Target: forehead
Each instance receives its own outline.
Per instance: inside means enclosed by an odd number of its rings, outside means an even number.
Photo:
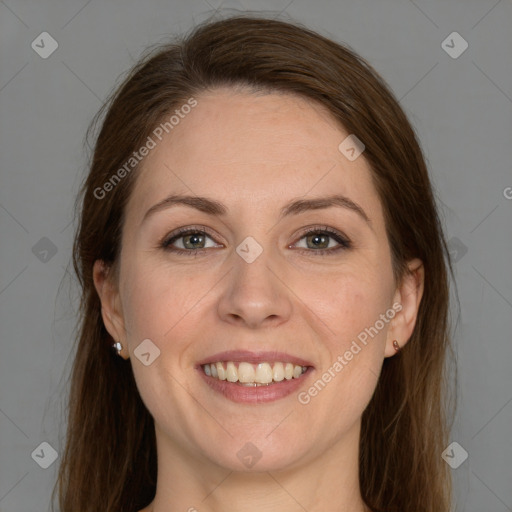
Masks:
[[[252,206],[261,209],[261,200],[278,208],[289,198],[304,196],[316,197],[328,194],[343,193],[362,205],[371,218],[379,214],[379,199],[373,186],[369,167],[363,157],[350,162],[337,148],[348,134],[323,106],[298,96],[278,93],[256,94],[249,92],[238,92],[225,88],[194,96],[198,104],[188,113],[179,118],[179,122],[159,139],[153,136],[156,145],[143,160],[128,207],[127,216],[141,218],[148,208],[171,193],[181,193],[212,196],[235,207]]]

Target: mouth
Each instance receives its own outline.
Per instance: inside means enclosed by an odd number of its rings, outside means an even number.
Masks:
[[[213,390],[234,402],[243,403],[261,403],[274,401],[286,397],[303,385],[308,375],[313,372],[314,368],[308,361],[282,353],[254,353],[246,351],[232,351],[210,356],[209,360],[200,362],[196,368],[207,385]]]
[[[201,365],[205,375],[221,381],[226,381],[248,387],[267,386],[286,380],[297,379],[308,370],[308,366],[295,365],[289,362],[280,362],[270,363],[266,362],[254,364],[245,361],[239,362],[230,361],[226,362],[219,361],[219,362]]]

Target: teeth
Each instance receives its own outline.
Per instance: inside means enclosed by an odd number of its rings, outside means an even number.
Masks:
[[[211,367],[216,367],[217,375],[218,373],[218,378],[221,380],[226,380],[226,373],[222,364],[222,363],[218,362],[220,363],[212,364]]]
[[[256,383],[267,384],[271,382],[273,378],[273,372],[270,364],[266,363],[261,363],[257,365],[256,374],[254,380]]]
[[[239,364],[238,371],[238,378],[239,382],[244,383],[251,383],[255,381],[255,371],[252,364],[247,363],[243,362]]]
[[[226,372],[226,378],[229,382],[233,382],[233,383],[238,381],[238,373],[236,368],[233,362],[229,362],[227,363]]]
[[[250,387],[261,385],[269,385],[270,383],[283,381],[284,379],[289,380],[293,378],[297,379],[307,370],[306,366],[295,365],[291,363],[276,362],[273,366],[269,363],[261,363],[254,365],[247,362],[234,363],[230,361],[226,363],[219,362],[208,364],[202,366],[206,375],[222,380],[226,380],[233,383],[239,382],[242,385]]]
[[[284,365],[280,362],[274,364],[273,373],[273,380],[277,382],[279,382],[283,380],[285,376]]]

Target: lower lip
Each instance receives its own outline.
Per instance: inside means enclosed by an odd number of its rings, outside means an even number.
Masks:
[[[221,380],[206,375],[200,366],[198,370],[205,381],[213,390],[223,395],[230,400],[237,403],[251,403],[251,404],[272,402],[285,397],[297,390],[302,386],[305,380],[314,369],[310,366],[300,377],[273,383],[266,386],[243,386],[237,383],[232,383],[226,380]]]

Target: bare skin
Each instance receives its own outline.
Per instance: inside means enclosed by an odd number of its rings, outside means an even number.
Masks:
[[[119,281],[111,277],[97,260],[93,278],[101,299],[104,323],[112,336],[123,344],[122,357],[130,358],[140,395],[155,420],[158,457],[158,479],[155,499],[142,512],[279,512],[362,512],[367,510],[360,495],[358,473],[358,447],[362,414],[373,394],[384,358],[395,356],[394,339],[403,347],[412,334],[423,289],[424,271],[420,260],[409,261],[412,274],[395,284],[382,209],[364,154],[350,162],[337,148],[348,134],[321,108],[299,97],[276,94],[263,95],[219,89],[197,96],[198,105],[146,156],[127,208],[123,233]],[[206,385],[197,368],[198,361],[223,350],[276,350],[307,359],[314,367],[298,391],[311,399],[300,401],[296,392],[273,402],[256,404],[236,403]],[[147,210],[171,194],[207,196],[223,203],[228,211],[220,218],[184,205],[159,210],[142,221]],[[341,193],[363,209],[369,220],[348,207],[328,207],[279,218],[279,210],[291,200],[325,197]],[[164,250],[158,243],[179,227],[206,228],[203,245],[192,246],[204,250],[193,257]],[[359,334],[373,325],[395,304],[402,306],[366,344],[332,377],[333,364],[347,353]],[[133,352],[148,337],[160,349],[160,356],[149,366],[142,365]],[[247,263],[235,250],[250,235],[263,250],[252,263]],[[236,454],[249,442],[262,454],[255,465],[249,469]],[[339,231],[353,246],[333,252],[342,245],[320,229],[326,227]],[[331,380],[313,396],[306,393],[331,367]],[[172,247],[194,253],[187,235],[175,240]],[[305,228],[322,231],[326,243],[318,248]]]

